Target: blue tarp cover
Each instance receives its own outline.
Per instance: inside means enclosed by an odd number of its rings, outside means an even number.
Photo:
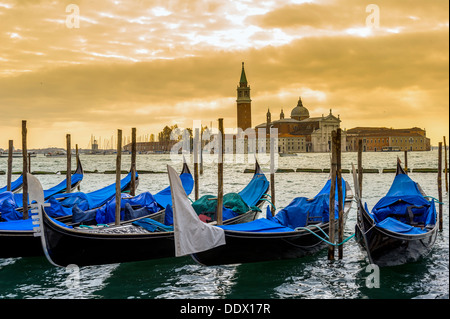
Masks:
[[[5,222],[1,222],[0,225],[0,230],[22,231],[33,231],[33,227],[37,227],[37,225],[33,225],[32,222],[33,222],[32,218],[29,218],[25,220],[21,219],[22,220],[16,220]],[[62,227],[71,228],[73,227],[67,225],[52,218],[49,218],[54,222]]]
[[[148,218],[143,218],[131,223],[134,225],[142,227],[147,230],[151,232],[162,232],[173,231],[173,227],[171,226],[167,226],[152,219]]]
[[[249,207],[255,206],[261,199],[267,190],[269,186],[269,182],[263,173],[255,173],[252,179],[246,187],[238,193],[244,201]]]
[[[44,199],[46,200],[50,198],[51,196],[64,192],[66,189],[67,184],[67,180],[65,178],[63,181],[49,189],[45,190],[44,191]],[[78,174],[73,174],[71,177],[71,183],[72,187],[82,180],[83,178],[83,174],[80,174],[76,173]],[[17,193],[15,194],[14,195],[15,201],[18,208],[23,206],[23,194],[21,193]]]
[[[258,219],[254,221],[246,223],[222,226],[219,227],[229,230],[252,232],[284,232],[293,231],[297,227],[303,227],[307,225],[307,217],[310,218],[316,217],[323,222],[328,222],[329,212],[329,193],[331,186],[330,179],[328,181],[319,193],[311,200],[305,197],[300,197],[296,198],[286,207],[280,211],[272,218],[269,205],[267,208],[267,217]],[[343,195],[345,199],[345,192],[345,180],[342,178]],[[335,210],[337,219],[338,216],[338,204],[336,199]]]
[[[116,186],[114,182],[113,184],[98,190],[88,193],[79,192],[54,195],[48,201],[51,205],[50,207],[46,207],[45,210],[49,216],[54,217],[67,216],[72,214],[72,209],[76,204],[81,211],[85,211],[103,206],[107,202],[113,197],[114,197],[116,192],[115,188]],[[131,172],[121,180],[121,189],[122,191],[129,186],[131,179]],[[58,201],[57,198],[65,198],[61,201]],[[135,176],[138,177],[137,171]]]
[[[7,221],[19,220],[23,218],[22,212],[18,212],[17,209],[23,207],[22,197],[23,199],[23,193],[18,193],[14,194],[10,192],[4,192],[0,194],[0,211],[2,220]],[[61,183],[47,190],[44,190],[44,197],[46,200],[50,197],[63,191],[66,189],[66,178]],[[71,180],[72,186],[82,180],[84,174],[77,174],[72,174]]]
[[[14,196],[15,195],[11,192],[6,191],[1,193],[0,194],[0,216],[2,220],[15,220],[22,219],[22,213],[17,211],[16,210],[16,206]]]
[[[389,217],[376,225],[379,226],[379,227],[393,231],[398,233],[411,235],[416,234],[421,234],[426,232],[426,231],[414,226],[408,225],[391,217]]]
[[[172,199],[170,186],[153,195],[149,192],[145,192],[133,197],[126,194],[122,194],[121,205],[121,220],[129,220],[157,212],[164,207],[170,207],[172,204]],[[72,222],[76,223],[92,221],[95,221],[95,223],[104,224],[110,223],[115,221],[115,195],[109,202],[102,206],[91,210],[84,210],[76,204],[73,206],[72,213]],[[186,193],[188,196],[192,191],[194,183],[192,175],[189,173],[183,173],[179,175]],[[127,204],[134,206],[140,206],[140,209],[126,209]]]
[[[239,231],[252,232],[290,232],[295,230],[289,227],[286,227],[275,221],[263,218],[261,218],[250,222],[238,224],[216,226],[227,230]]]
[[[170,186],[169,186],[164,189],[153,195],[156,201],[160,206],[164,208],[168,205],[172,205],[172,199]],[[186,193],[186,195],[188,195],[192,192],[194,184],[193,176],[189,173],[182,173],[180,176],[181,181],[184,189]]]
[[[151,193],[145,192],[135,196],[131,196],[128,194],[121,194],[121,220],[127,220],[134,219],[134,215],[141,212],[132,209],[131,206],[140,206],[140,208],[144,208],[146,213],[145,215],[158,212],[160,208],[154,199]],[[114,197],[108,201],[105,205],[95,209],[85,211],[81,210],[76,204],[72,210],[72,222],[77,223],[94,220],[98,224],[107,224],[115,221],[116,198]],[[127,205],[130,205],[130,209],[125,209]]]
[[[11,191],[13,192],[17,189],[22,186],[23,182],[23,175],[20,175],[15,181],[11,182]],[[0,188],[0,193],[7,191],[7,186],[3,186],[5,187]]]
[[[376,205],[374,206],[370,215],[378,226],[393,231],[406,234],[413,234],[426,232],[418,228],[410,225],[410,218],[408,212],[408,207],[417,206],[410,211],[414,214],[413,222],[418,223],[422,223],[425,225],[434,225],[436,220],[436,211],[434,201],[431,202],[424,198],[417,185],[407,174],[398,174],[395,178],[386,196],[380,199]]]

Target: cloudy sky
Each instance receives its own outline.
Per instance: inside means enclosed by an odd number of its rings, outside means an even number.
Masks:
[[[375,0],[368,2],[357,0],[241,0],[237,1],[201,0],[163,0],[145,1],[101,0],[39,1],[35,0],[0,0],[0,147],[7,148],[9,138],[20,148],[21,142],[21,120],[27,120],[29,148],[65,146],[65,134],[71,133],[73,143],[86,148],[92,135],[109,141],[119,128],[127,136],[135,126],[139,135],[157,134],[166,125],[177,124],[182,127],[192,127],[192,120],[202,120],[202,124],[217,126],[217,119],[223,116],[225,127],[236,127],[236,91],[243,61],[251,89],[253,126],[264,122],[268,107],[272,112],[272,118],[277,118],[282,108],[288,117],[300,95],[311,116],[327,115],[330,109],[342,119],[342,127],[347,129],[358,126],[380,126],[403,128],[417,126],[425,129],[435,146],[449,130],[449,7],[448,0]]]

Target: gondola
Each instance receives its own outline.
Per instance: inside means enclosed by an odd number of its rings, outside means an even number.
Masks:
[[[170,186],[169,186],[153,195],[149,192],[144,192],[138,195],[134,196],[124,193],[121,194],[121,220],[125,222],[133,221],[139,218],[148,217],[163,222],[167,205],[172,205]],[[102,224],[111,224],[115,223],[115,211],[116,201],[115,196],[100,207],[84,211],[77,206],[72,208],[72,218],[71,223],[65,223],[73,226],[86,226]],[[194,184],[194,180],[192,175],[185,160],[179,177],[182,181],[184,190],[188,195],[192,192]],[[128,203],[131,208],[126,208]]]
[[[84,174],[81,162],[77,155],[77,167],[75,171],[71,176],[71,192],[75,190],[81,183],[83,179]],[[65,179],[58,184],[48,189],[44,190],[44,201],[55,195],[65,193],[67,189],[67,179]],[[17,206],[17,208],[22,208],[23,202],[23,197],[21,193],[17,193],[19,194],[14,194],[14,198]]]
[[[0,194],[0,221],[3,222],[8,221],[19,220],[23,218],[23,193],[4,192]],[[79,157],[77,157],[77,167],[75,171],[71,176],[71,191],[75,190],[79,186],[83,179],[84,175],[83,169]],[[44,199],[46,200],[55,195],[60,194],[66,192],[67,186],[67,179],[65,179],[58,184],[44,191]]]
[[[174,236],[173,227],[149,218],[143,218],[131,223],[127,222],[118,226],[99,226],[91,228],[70,227],[51,218],[43,211],[39,217],[39,227],[38,231],[42,240],[42,246],[47,258],[52,264],[64,267],[70,264],[82,266],[126,262],[175,257]],[[257,170],[246,189],[245,193],[255,201],[258,206],[263,204],[269,184],[262,171]],[[235,223],[256,216],[252,210],[247,213],[227,219],[226,223]],[[165,219],[168,219],[172,211],[171,205],[167,205],[165,212]],[[259,193],[259,199],[254,195]],[[126,209],[132,209],[129,205]],[[197,214],[196,219],[200,220]],[[184,189],[183,193],[187,196]]]
[[[34,237],[33,226],[31,218],[24,220],[23,219],[0,222],[0,258],[38,256],[42,255],[42,246],[39,240]],[[75,193],[56,194],[52,196],[47,200],[44,199],[47,205],[46,209],[52,214],[52,218],[62,224],[70,221],[73,207],[77,203],[89,209],[103,205],[115,195],[115,182],[107,187],[88,193],[75,192]],[[126,191],[130,188],[131,176],[131,172],[121,180],[121,187],[122,191]],[[32,174],[27,174],[34,180],[36,179]],[[136,182],[138,182],[138,175],[136,172]],[[31,197],[29,193],[29,200],[31,203]]]
[[[430,252],[436,240],[438,228],[436,221],[436,211],[434,199],[429,200],[418,183],[414,182],[404,171],[398,159],[396,175],[388,193],[369,211],[367,204],[363,205],[360,195],[355,196],[358,204],[357,222],[355,228],[355,238],[363,250],[367,253],[370,264],[375,264],[380,267],[389,266],[395,266],[416,261]]]
[[[202,236],[209,231],[199,229],[200,225],[193,219],[186,216],[192,215],[192,211],[185,205],[185,201],[181,198],[179,202],[174,202],[174,214],[179,219],[187,219],[179,221],[175,226],[177,237],[179,247],[188,247],[180,250],[177,255],[183,255],[189,252],[193,259],[200,264],[208,266],[212,265],[235,264],[258,262],[297,258],[312,254],[326,246],[324,239],[324,232],[328,233],[330,225],[328,218],[329,203],[331,180],[328,180],[322,190],[313,198],[300,197],[296,198],[286,207],[272,217],[269,205],[267,209],[267,217],[258,219],[247,223],[232,225],[227,225],[211,227],[211,231],[217,235]],[[344,204],[344,210],[343,217],[345,221],[351,207],[353,195],[348,183],[342,178],[342,184]],[[201,247],[198,243],[204,241],[218,244],[209,248]],[[194,236],[199,233],[203,233],[200,239]],[[337,215],[336,222],[332,227],[337,227],[338,221]],[[180,191],[173,196],[182,196]],[[336,200],[335,215],[338,214]]]

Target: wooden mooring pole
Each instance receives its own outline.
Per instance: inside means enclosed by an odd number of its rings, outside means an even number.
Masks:
[[[203,127],[201,127],[200,138],[199,142],[200,146],[199,145],[200,157],[200,165],[199,171],[200,169],[200,175],[203,175],[203,142],[202,144],[203,138]]]
[[[76,158],[76,167],[78,167],[79,163],[79,155],[78,144],[75,145],[76,150],[76,154],[75,152]]]
[[[224,137],[223,118],[219,118],[218,123],[219,121],[218,144],[218,151],[219,155],[218,160],[218,188],[217,209],[216,207],[217,215],[217,225],[223,225],[223,197],[223,155]]]
[[[439,208],[439,230],[442,231],[443,229],[443,215],[442,194],[442,142],[439,142],[438,153],[438,178],[437,176],[438,190]]]
[[[71,136],[70,134],[66,134],[66,140],[67,158],[67,162],[66,181],[66,193],[70,193],[71,191]]]
[[[13,152],[13,140],[9,140],[8,157],[8,161],[7,168],[8,166],[7,179],[7,191],[11,191],[12,174],[12,170]]]
[[[115,198],[116,196],[115,218],[115,225],[120,225],[121,200],[121,162],[122,140],[122,130],[118,129],[117,147],[116,168],[116,191]]]
[[[404,152],[404,163],[405,161],[404,167],[405,173],[408,174],[408,152],[406,149]]]
[[[193,151],[194,171],[194,185],[195,189],[194,190],[195,200],[198,200],[199,196],[199,178],[198,163],[199,135],[199,129],[195,127],[193,146]]]
[[[23,167],[22,172],[23,176],[23,207],[23,218],[24,220],[28,219],[28,193],[27,172],[27,139],[27,133],[26,120],[22,120],[22,149]]]
[[[359,197],[362,198],[362,189],[363,173],[362,160],[362,156],[363,144],[362,139],[359,139],[358,142],[358,158],[357,162],[358,170],[358,175],[359,193]]]
[[[446,138],[447,137],[443,136],[444,150],[444,167],[445,187],[447,194],[448,192],[448,175],[447,158],[447,151]]]
[[[130,190],[130,194],[131,196],[135,196],[136,192],[136,128],[132,128],[132,136],[131,155],[131,177]]]
[[[76,166],[78,169],[79,161],[79,155],[78,144],[74,145],[76,146]],[[81,183],[79,183],[77,187],[77,190],[80,191],[80,187]]]
[[[31,172],[31,154],[29,153],[27,154],[28,158],[28,172],[32,173]]]
[[[336,161],[337,163],[336,170],[337,187],[338,195],[338,243],[342,243],[344,239],[343,237],[344,229],[343,198],[342,181],[341,158],[341,130],[342,129],[338,128],[336,134],[335,146],[336,156]],[[341,259],[343,258],[343,245],[338,245],[338,258]]]
[[[331,182],[329,198],[329,240],[331,243],[335,243],[335,203],[336,181],[337,162],[336,145],[336,131],[332,131],[332,143],[331,150],[332,154],[331,161],[331,170],[330,168],[331,176]],[[328,245],[328,260],[335,260],[335,250],[334,245]]]
[[[275,190],[275,137],[275,129],[271,128],[270,131],[270,177],[271,197],[272,204],[271,209],[272,216],[276,215],[275,214],[275,201],[276,197]]]

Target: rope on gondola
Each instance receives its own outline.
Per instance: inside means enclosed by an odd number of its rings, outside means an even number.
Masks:
[[[426,198],[430,198],[435,201],[439,204],[443,205],[445,204],[441,202],[437,199],[431,196],[423,196]]]
[[[268,201],[266,202],[270,203],[270,204],[276,211],[276,208],[273,203],[269,200],[264,198],[261,198],[261,200]]]
[[[334,246],[338,246],[342,245],[349,240],[355,236],[355,234],[353,234],[345,239],[340,243],[332,243],[329,241],[321,237],[313,231],[310,229],[306,227],[298,227],[294,229],[297,230],[306,230],[317,237],[321,240],[330,245]],[[315,225],[311,225],[311,226],[315,226],[323,233],[324,233],[327,238],[329,238],[329,237],[319,226]]]

